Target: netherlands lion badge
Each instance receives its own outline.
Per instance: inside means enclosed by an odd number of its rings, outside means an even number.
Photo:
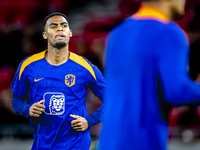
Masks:
[[[75,83],[75,76],[71,74],[69,74],[65,76],[65,84],[70,87],[74,85]]]

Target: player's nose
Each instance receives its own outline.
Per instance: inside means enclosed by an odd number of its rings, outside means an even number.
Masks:
[[[58,25],[57,30],[58,31],[63,31],[63,29],[61,25]]]

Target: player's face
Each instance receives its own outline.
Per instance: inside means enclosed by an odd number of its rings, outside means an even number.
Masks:
[[[44,39],[48,39],[48,41],[51,45],[55,46],[55,43],[62,42],[66,42],[64,43],[68,44],[69,40],[72,35],[72,31],[69,28],[68,22],[67,21],[64,17],[60,16],[54,16],[52,17],[51,17],[47,20],[45,28],[45,32],[43,32],[43,35]]]
[[[185,4],[186,0],[172,0],[172,7],[173,11],[179,14],[179,15],[183,15],[185,12]]]

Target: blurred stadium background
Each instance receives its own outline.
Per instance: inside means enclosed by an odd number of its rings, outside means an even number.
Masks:
[[[35,53],[42,51],[47,48],[46,43],[42,38],[43,26],[43,19],[50,13],[56,11],[62,12],[68,16],[69,25],[73,32],[73,37],[71,38],[69,47],[71,51],[85,57],[99,68],[103,73],[103,56],[104,52],[106,35],[114,26],[137,11],[140,5],[140,0],[41,0],[0,0],[0,36],[1,48],[0,71],[0,150],[9,150],[13,149],[18,150],[26,150],[30,149],[33,141],[32,130],[29,124],[29,120],[18,115],[13,111],[11,103],[12,91],[10,88],[14,74],[20,62],[26,57]],[[172,107],[169,116],[169,141],[168,143],[170,150],[200,150],[200,107],[192,106],[182,106],[180,107]],[[192,79],[199,81],[200,71],[200,0],[187,0],[186,7],[186,14],[179,20],[174,20],[185,30],[189,37],[190,44],[189,73]],[[95,111],[101,104],[100,100],[94,97],[91,91],[88,90],[86,101],[89,114]],[[101,124],[91,127],[91,133],[92,141],[91,150],[95,150],[96,145],[98,144],[99,132],[101,129]]]

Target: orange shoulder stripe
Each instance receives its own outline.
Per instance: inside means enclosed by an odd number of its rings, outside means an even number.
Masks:
[[[89,63],[82,57],[74,53],[70,52],[70,54],[69,59],[70,59],[75,62],[87,69],[91,74],[94,78],[96,81],[96,76],[93,69]]]
[[[169,20],[168,16],[159,10],[151,6],[144,5],[140,7],[138,11],[134,14],[133,13],[133,17],[140,19],[145,18],[143,19],[153,18],[158,20],[159,21],[169,22]]]
[[[31,56],[24,61],[21,66],[19,74],[19,81],[20,79],[22,74],[24,70],[27,66],[33,62],[34,62],[41,59],[45,57],[45,52],[47,51],[43,51],[43,52],[38,53]]]

